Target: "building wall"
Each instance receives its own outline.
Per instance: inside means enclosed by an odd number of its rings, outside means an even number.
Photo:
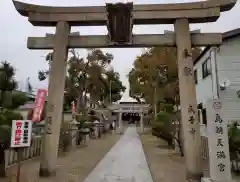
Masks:
[[[201,103],[205,104],[207,98],[211,98],[213,94],[213,82],[212,75],[213,73],[205,78],[203,78],[202,69],[202,64],[207,58],[208,60],[209,56],[212,61],[213,56],[211,56],[211,49],[197,62],[198,63],[194,65],[194,70],[197,70],[197,77],[198,83],[196,85],[196,92],[197,100],[198,104]]]
[[[204,56],[194,65],[194,71],[196,68],[198,79],[198,84],[196,84],[196,90],[197,100],[198,104],[202,103],[204,108],[206,107],[206,103],[207,99],[212,97],[216,95],[216,91],[217,87],[216,82],[216,76],[218,76],[219,83],[223,84],[225,80],[230,80],[230,85],[225,91],[221,91],[221,96],[224,101],[224,113],[223,113],[226,117],[228,122],[236,120],[240,120],[240,98],[238,98],[237,93],[240,89],[240,38],[237,38],[226,41],[224,41],[222,45],[218,48],[212,48],[206,52]],[[210,64],[211,74],[204,78],[203,79],[202,67],[202,63],[210,57]],[[202,136],[206,136],[206,129],[202,125],[201,130]],[[217,75],[215,71],[215,58],[217,65]]]
[[[223,83],[226,79],[230,81],[230,85],[228,89],[225,91],[224,96],[224,100],[226,104],[224,107],[226,108],[226,113],[225,111],[226,117],[227,117],[229,122],[236,120],[240,120],[240,99],[237,95],[237,92],[240,91],[240,37],[224,42],[224,44],[220,47],[219,51],[216,56],[218,65],[218,74],[220,82],[221,83]]]

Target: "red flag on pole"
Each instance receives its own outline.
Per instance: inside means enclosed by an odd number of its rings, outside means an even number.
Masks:
[[[37,96],[35,100],[35,108],[34,108],[32,121],[35,122],[40,122],[41,115],[43,110],[47,94],[47,90],[43,89],[39,89],[37,93]]]

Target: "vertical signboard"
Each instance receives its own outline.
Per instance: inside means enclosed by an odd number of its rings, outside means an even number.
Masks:
[[[29,147],[31,144],[32,125],[32,122],[28,120],[13,120],[12,123],[11,141],[11,147],[14,148],[25,147]]]
[[[41,89],[39,89],[37,93],[37,96],[35,102],[35,108],[34,108],[32,121],[35,122],[40,122],[41,118],[41,116],[44,106],[47,94],[47,90]]]
[[[231,174],[231,170],[229,152],[229,148],[227,122],[226,118],[224,117],[223,106],[223,102],[219,99],[209,99],[207,102],[207,126],[208,132],[209,152],[210,172],[210,176],[213,181],[231,181],[232,179]]]

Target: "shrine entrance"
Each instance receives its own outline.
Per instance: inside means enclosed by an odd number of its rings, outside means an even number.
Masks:
[[[138,124],[140,120],[141,117],[140,116],[138,113],[123,113],[122,118],[122,120],[126,122],[127,120],[128,124]]]
[[[127,102],[121,103],[120,101],[120,104],[114,104],[108,107],[108,109],[112,110],[113,112],[117,114],[117,115],[118,120],[117,123],[120,133],[123,133],[124,127],[124,122],[125,120],[125,124],[128,124],[129,121],[124,119],[124,114],[125,116],[128,114],[133,114],[133,113],[138,116],[139,116],[140,133],[143,133],[144,131],[144,114],[147,114],[149,110],[150,106],[149,104],[144,104]],[[136,123],[132,121],[132,124],[138,124]]]
[[[193,73],[193,64],[191,48],[194,46],[200,46],[219,45],[222,41],[221,33],[191,33],[189,29],[189,24],[194,23],[203,23],[216,21],[219,17],[221,12],[230,10],[235,4],[237,0],[207,0],[201,2],[166,4],[133,5],[133,3],[128,3],[106,4],[106,6],[82,7],[60,7],[40,6],[13,1],[16,10],[23,16],[28,17],[29,22],[35,26],[56,27],[56,31],[55,35],[46,35],[46,37],[29,37],[27,45],[29,49],[54,49],[51,73],[49,84],[48,104],[47,109],[46,126],[51,133],[45,133],[42,153],[40,171],[40,176],[49,176],[55,173],[58,148],[58,144],[61,120],[65,79],[66,75],[66,63],[69,48],[105,48],[138,47],[169,46],[177,46],[178,78],[179,76],[181,118],[184,142],[184,150],[187,170],[186,173],[188,180],[200,180],[202,173],[201,169],[200,128],[197,118],[197,105],[195,87],[195,83]],[[174,24],[175,32],[163,34],[141,34],[133,35],[132,31],[133,25],[147,25],[150,24]],[[97,35],[81,36],[70,35],[70,30],[72,26],[107,26],[108,30],[108,35]],[[118,110],[120,114],[121,116],[122,110]],[[191,107],[191,112],[188,111]],[[191,117],[191,122],[188,121]]]

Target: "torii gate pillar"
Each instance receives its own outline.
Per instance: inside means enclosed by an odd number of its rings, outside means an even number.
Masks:
[[[54,39],[54,52],[49,83],[48,93],[48,97],[47,112],[45,120],[46,122],[45,126],[46,134],[44,135],[43,150],[41,154],[41,161],[39,175],[42,176],[50,176],[55,173],[57,156],[58,154],[59,136],[62,118],[63,102],[65,81],[66,77],[66,71],[68,48],[68,36],[70,32],[70,25],[66,22],[58,22],[56,26],[56,33]]]
[[[199,123],[197,120],[197,105],[195,85],[193,71],[193,64],[191,46],[191,40],[190,35],[189,24],[188,19],[176,19],[174,26],[175,28],[177,49],[178,69],[179,84],[180,96],[181,120],[181,124],[183,133],[184,145],[184,149],[187,171],[187,179],[199,181],[202,176],[201,161],[201,153],[200,146],[201,142],[200,129]]]

